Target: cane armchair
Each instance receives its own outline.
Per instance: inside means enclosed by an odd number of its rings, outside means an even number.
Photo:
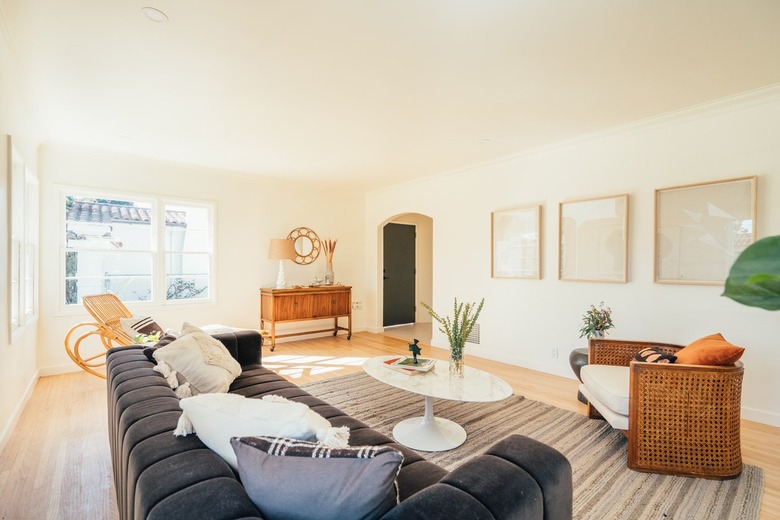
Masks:
[[[628,467],[638,471],[718,479],[734,478],[742,472],[740,436],[741,394],[744,369],[741,362],[726,366],[634,362],[634,355],[642,349],[653,346],[668,354],[673,354],[684,347],[677,345],[660,343],[591,338],[589,344],[589,365],[608,365],[628,367],[628,430]],[[592,418],[602,418],[598,406],[606,406],[597,400],[600,404],[588,403],[588,415]],[[584,376],[583,393],[594,395]]]
[[[133,340],[122,328],[120,318],[129,318],[133,315],[116,295],[108,293],[88,296],[84,296],[82,300],[83,305],[94,319],[94,322],[83,322],[75,325],[68,332],[64,341],[66,351],[72,361],[85,371],[98,377],[105,378],[105,352],[109,349],[116,346],[126,346],[132,344]],[[95,353],[93,348],[88,354],[84,352],[89,349],[83,343],[88,337],[97,336],[100,340],[101,348]],[[83,331],[74,340],[74,336],[79,328]]]

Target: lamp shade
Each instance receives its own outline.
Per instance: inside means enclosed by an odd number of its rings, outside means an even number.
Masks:
[[[294,258],[296,254],[293,241],[288,239],[271,239],[268,256],[269,259],[281,260]]]

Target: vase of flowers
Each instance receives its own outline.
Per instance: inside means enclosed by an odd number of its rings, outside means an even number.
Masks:
[[[335,277],[333,269],[333,256],[337,242],[337,239],[332,240],[328,239],[323,242],[323,245],[326,257],[326,268],[324,282],[327,285],[335,283]]]
[[[608,330],[614,326],[611,316],[612,312],[610,308],[605,306],[603,300],[598,307],[591,305],[589,310],[584,313],[582,317],[582,321],[583,325],[580,329],[580,337],[584,337],[588,339],[592,337],[599,338],[603,338]]]
[[[447,336],[450,346],[449,372],[451,376],[462,378],[465,370],[464,357],[465,342],[475,326],[484,304],[484,298],[478,303],[460,303],[455,297],[453,308],[453,316],[441,316],[433,310],[431,306],[421,301],[422,306],[427,309],[432,318],[442,326],[438,329]]]

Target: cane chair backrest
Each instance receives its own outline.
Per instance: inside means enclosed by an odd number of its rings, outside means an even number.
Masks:
[[[96,323],[101,330],[101,334],[106,339],[117,343],[122,346],[126,346],[132,344],[132,339],[123,329],[119,318],[131,318],[133,315],[115,294],[108,293],[103,294],[84,296],[82,300],[84,306],[96,321]]]

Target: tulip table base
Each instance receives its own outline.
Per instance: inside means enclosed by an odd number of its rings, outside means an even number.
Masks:
[[[453,449],[464,443],[467,437],[465,429],[456,423],[447,419],[434,417],[433,410],[433,398],[425,395],[425,415],[421,417],[410,418],[400,422],[393,428],[393,436],[400,443],[410,448],[423,451],[444,451]]]

